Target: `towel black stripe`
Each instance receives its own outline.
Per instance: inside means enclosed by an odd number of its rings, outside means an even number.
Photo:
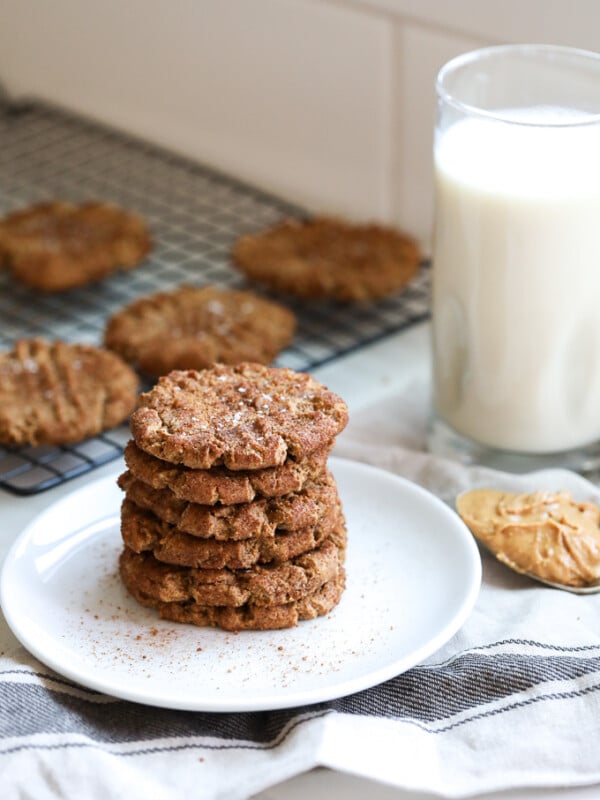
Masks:
[[[432,726],[444,731],[444,721],[454,726],[453,716],[463,713],[470,721],[490,713],[500,713],[511,708],[510,697],[552,682],[552,690],[539,699],[557,699],[583,691],[579,686],[569,686],[568,682],[589,675],[600,674],[600,657],[534,656],[469,652],[437,667],[417,667],[380,685],[344,698],[299,709],[233,714],[201,713],[155,708],[150,713],[147,707],[123,701],[103,705],[81,696],[53,690],[44,685],[0,680],[0,738],[33,736],[37,734],[79,734],[99,743],[150,742],[159,738],[214,737],[223,741],[239,740],[265,746],[276,739],[299,713],[337,711],[345,713],[403,719],[428,729]],[[520,698],[515,704],[540,701],[536,698]],[[503,709],[491,710],[494,701],[503,701]],[[562,682],[563,686],[557,690],[555,682]]]

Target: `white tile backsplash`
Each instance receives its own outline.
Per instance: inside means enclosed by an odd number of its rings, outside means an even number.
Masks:
[[[6,24],[0,26],[0,74],[15,92],[34,92],[160,142],[312,208],[335,210],[361,217],[385,213],[389,128],[390,23],[377,17],[366,16],[346,7],[300,0],[179,0],[175,5],[167,0],[105,0],[101,3],[60,0],[37,4],[36,25],[31,27],[26,2],[7,0]]]
[[[426,249],[429,248],[433,207],[433,180],[432,153],[436,103],[434,89],[437,72],[444,63],[460,53],[482,46],[484,41],[432,30],[409,22],[396,25],[395,54],[395,67],[394,102],[395,116],[393,122],[394,157],[390,176],[391,216],[418,237]]]
[[[366,13],[384,13],[392,17],[418,22],[426,27],[467,37],[480,38],[496,43],[526,42],[544,42],[595,50],[600,47],[600,7],[597,0],[496,0],[343,0],[346,4],[359,8]]]
[[[431,227],[431,144],[434,103],[433,81],[439,65],[460,52],[491,43],[534,39],[597,49],[600,25],[600,4],[595,0],[552,2],[545,0],[452,0],[245,0],[103,0],[102,4],[86,0],[3,0],[0,34],[0,78],[14,94],[36,94],[168,146],[313,209],[393,222],[407,228],[426,244]]]

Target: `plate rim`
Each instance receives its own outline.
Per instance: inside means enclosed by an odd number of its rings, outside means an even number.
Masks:
[[[23,647],[40,662],[62,676],[86,688],[123,700],[153,707],[201,712],[236,713],[273,710],[312,705],[346,696],[375,686],[405,672],[420,663],[441,648],[464,624],[472,612],[480,592],[482,579],[482,564],[479,549],[470,531],[446,503],[419,484],[383,468],[355,460],[330,456],[328,466],[335,473],[337,469],[370,473],[375,479],[378,475],[404,486],[404,490],[413,493],[426,503],[440,508],[454,520],[454,535],[462,540],[463,563],[471,577],[457,609],[431,637],[420,646],[399,658],[392,658],[381,666],[331,685],[313,687],[310,691],[299,689],[259,695],[255,700],[249,695],[242,703],[239,699],[234,706],[224,698],[210,699],[199,697],[177,702],[172,698],[155,696],[147,691],[119,687],[110,681],[110,672],[105,680],[87,676],[54,657],[30,639],[15,619],[8,593],[8,587],[19,551],[29,544],[31,537],[46,517],[54,515],[62,506],[71,504],[74,498],[97,492],[103,487],[116,488],[116,478],[123,470],[118,468],[111,473],[76,489],[52,503],[32,519],[17,536],[6,556],[0,572],[0,606],[8,627]],[[81,523],[84,528],[101,519],[96,517]],[[106,517],[118,515],[118,508],[107,513]],[[224,636],[232,633],[223,630]]]

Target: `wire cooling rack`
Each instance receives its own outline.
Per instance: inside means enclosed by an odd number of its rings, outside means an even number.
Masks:
[[[114,275],[98,284],[60,294],[42,295],[12,281],[8,274],[0,272],[0,350],[11,349],[16,339],[38,336],[100,345],[106,320],[111,314],[137,297],[186,283],[198,286],[209,283],[239,288],[248,284],[229,262],[230,245],[241,234],[270,226],[284,217],[305,215],[302,209],[166,150],[42,102],[0,104],[0,215],[32,204],[53,199],[74,201],[105,200],[140,213],[151,227],[155,249],[140,268]],[[306,372],[425,318],[429,311],[429,269],[425,263],[414,281],[404,292],[375,302],[347,305],[296,301],[280,297],[298,316],[298,332],[292,344],[274,363]],[[43,491],[120,456],[130,433],[125,425],[78,444],[66,447],[0,449],[0,486],[22,496]]]

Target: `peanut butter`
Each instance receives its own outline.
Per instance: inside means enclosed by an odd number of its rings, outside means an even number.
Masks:
[[[483,544],[502,562],[516,571],[534,576],[546,581],[568,586],[587,586],[600,583],[600,508],[589,502],[576,503],[567,491],[539,491],[529,494],[511,494],[496,490],[480,489],[463,494],[456,500],[458,513],[478,540]]]

